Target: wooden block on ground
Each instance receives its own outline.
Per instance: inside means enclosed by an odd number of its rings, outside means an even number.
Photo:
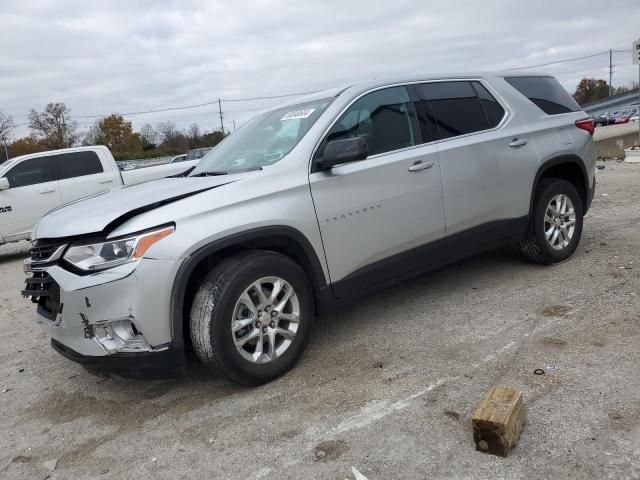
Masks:
[[[518,389],[495,387],[490,390],[473,415],[472,419],[476,449],[480,451],[506,457],[518,441],[526,423],[526,413],[523,398],[523,392]]]

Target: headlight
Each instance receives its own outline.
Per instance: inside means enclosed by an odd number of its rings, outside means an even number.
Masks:
[[[175,226],[170,226],[159,229],[109,241],[87,244],[72,244],[63,255],[64,260],[80,270],[89,272],[107,269],[141,259],[152,245],[175,231]]]

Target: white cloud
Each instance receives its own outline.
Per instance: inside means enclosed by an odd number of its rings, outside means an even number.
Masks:
[[[65,101],[77,116],[115,112],[125,112],[201,103],[219,98],[247,97],[319,89],[396,73],[482,70],[523,66],[585,55],[611,48],[628,49],[637,32],[640,4],[636,0],[536,2],[529,0],[484,0],[480,2],[407,0],[328,0],[320,2],[254,1],[125,1],[96,2],[51,0],[36,2],[6,2],[2,8],[2,54],[0,58],[0,107],[20,122],[31,108],[42,109],[48,101]],[[219,126],[216,106],[191,110],[130,117],[135,126],[172,119],[184,127],[195,120],[208,130]],[[582,76],[607,77],[608,56],[602,56],[573,63],[548,67],[571,90]],[[630,84],[638,74],[630,65],[630,53],[616,54],[614,85]],[[270,102],[224,104],[227,122],[246,119],[254,109],[269,106]],[[80,120],[81,125],[89,125],[93,120]]]

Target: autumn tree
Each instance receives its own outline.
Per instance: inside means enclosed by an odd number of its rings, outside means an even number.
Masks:
[[[606,81],[601,79],[587,78],[583,78],[578,85],[573,96],[577,103],[581,105],[599,100],[609,96],[609,87]]]
[[[223,140],[225,136],[223,132],[218,130],[207,133],[205,133],[202,138],[202,142],[203,146],[214,147]]]
[[[171,121],[165,121],[167,122],[162,122],[156,125],[156,129],[159,135],[161,145],[168,153],[182,153],[188,149],[188,141],[186,136],[177,128],[175,123]]]
[[[43,112],[37,112],[34,108],[28,113],[29,126],[34,136],[42,141],[43,145],[49,149],[67,148],[73,146],[78,138],[77,131],[77,123],[71,119],[71,110],[63,103],[48,103]]]
[[[0,142],[4,143],[8,142],[11,131],[15,128],[15,124],[11,115],[7,115],[0,109]]]
[[[33,136],[28,136],[26,137],[18,138],[9,145],[9,150],[11,157],[23,155],[40,152],[46,150],[46,147],[38,139]]]
[[[89,133],[94,136],[95,143],[107,146],[111,150],[116,152],[129,153],[139,152],[143,149],[140,134],[134,133],[131,122],[126,121],[121,115],[113,114],[99,120]]]
[[[142,143],[143,150],[151,150],[156,148],[156,144],[158,135],[153,126],[147,123],[142,126],[140,131],[140,135]]]
[[[188,144],[189,149],[193,149],[201,147],[202,136],[199,127],[197,123],[192,123],[189,127],[187,131],[187,135],[189,146]]]

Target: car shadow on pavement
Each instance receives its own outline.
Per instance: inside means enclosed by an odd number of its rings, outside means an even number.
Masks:
[[[391,300],[396,303],[409,303],[419,295],[429,291],[437,296],[441,290],[449,288],[452,277],[456,278],[457,288],[470,289],[479,284],[493,271],[512,267],[520,262],[513,249],[500,248],[441,268],[421,275],[362,298],[336,312],[324,314],[317,318],[309,351],[295,369],[271,383],[258,388],[269,390],[274,382],[296,382],[314,371],[325,356],[330,354],[336,329],[349,329],[364,316],[370,319],[373,323],[384,322],[384,318],[376,319],[367,312],[384,309],[386,303]],[[185,391],[190,396],[196,395],[202,402],[192,400],[193,406],[256,390],[234,384],[199,363],[192,352],[187,353],[187,367],[184,373],[165,378],[148,378],[126,379],[116,375],[84,372],[75,376],[78,383],[84,384],[87,389],[106,393],[115,387],[129,399],[135,398],[146,401],[155,401],[159,399],[182,398]],[[10,254],[14,259],[24,255],[24,253]]]
[[[5,244],[0,244],[0,265],[6,264],[16,260],[25,259],[29,256],[30,243],[26,241],[22,241],[18,242]]]
[[[0,254],[0,265],[11,262],[15,260],[24,259],[26,259],[29,255],[28,251],[20,251],[18,252],[13,252],[2,254]]]

